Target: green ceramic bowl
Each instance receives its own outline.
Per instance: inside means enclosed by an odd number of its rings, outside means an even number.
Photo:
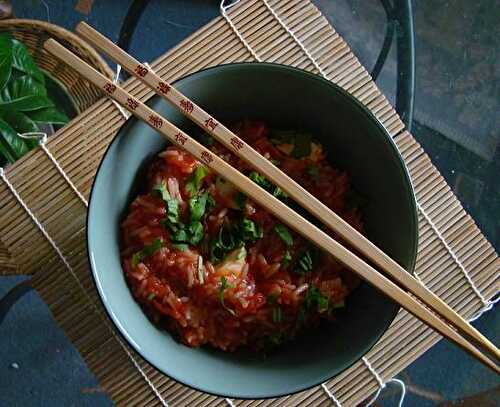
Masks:
[[[266,359],[242,353],[231,354],[207,348],[192,349],[176,342],[169,333],[156,328],[144,314],[131,296],[121,269],[119,255],[119,225],[130,202],[136,196],[140,179],[145,167],[165,145],[165,140],[144,123],[131,118],[113,140],[100,165],[92,190],[88,216],[88,251],[95,282],[107,312],[130,345],[159,370],[182,383],[205,392],[235,398],[260,398],[281,396],[309,388],[333,377],[361,358],[378,340],[394,319],[399,307],[365,282],[349,297],[345,310],[334,324],[324,326],[287,345],[280,351]],[[271,64],[235,64],[216,67],[195,73],[176,82],[177,88],[224,123],[230,123],[246,118],[263,120],[274,128],[293,129],[306,129],[320,139],[328,152],[331,163],[351,174],[354,186],[369,199],[364,210],[367,236],[409,271],[413,271],[417,245],[417,221],[413,191],[406,168],[388,133],[372,114],[343,90],[316,76],[297,69]],[[159,98],[154,98],[149,105],[178,126],[192,133],[198,130],[173,108]]]

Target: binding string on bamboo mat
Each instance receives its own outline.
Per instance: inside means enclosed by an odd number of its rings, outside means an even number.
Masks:
[[[50,308],[55,319],[76,347],[105,390],[118,405],[153,405],[162,404],[157,394],[172,406],[198,405],[281,406],[355,405],[376,392],[385,383],[439,340],[439,336],[409,314],[402,310],[387,332],[365,357],[373,371],[369,370],[362,360],[333,379],[316,388],[283,398],[263,401],[224,400],[186,388],[161,374],[135,354],[137,364],[151,384],[146,381],[112,333],[113,327],[103,321],[88,303],[90,298],[102,313],[86,262],[84,206],[45,151],[35,150],[6,170],[5,174],[27,206],[60,249],[75,273],[73,277],[5,185],[0,182],[0,197],[3,207],[0,217],[0,229],[8,231],[0,236],[24,273],[33,274],[33,285]],[[499,262],[496,253],[464,210],[421,148],[403,126],[393,109],[340,37],[312,4],[302,0],[247,0],[223,11],[234,27],[223,17],[214,20],[151,65],[156,72],[170,82],[193,71],[220,64],[255,59],[236,33],[242,37],[261,59],[319,72],[309,57],[314,59],[328,78],[354,95],[374,113],[394,138],[410,172],[418,201],[434,227],[419,213],[419,250],[416,271],[426,285],[464,316],[471,317],[484,307],[454,259],[437,235],[435,228],[463,266],[485,300],[496,294],[495,276]],[[87,198],[92,180],[105,149],[124,121],[124,117],[110,101],[102,100],[47,140],[46,147],[70,181]],[[125,82],[124,87],[143,102],[153,93],[133,78]]]

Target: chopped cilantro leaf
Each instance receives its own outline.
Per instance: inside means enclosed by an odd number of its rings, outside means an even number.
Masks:
[[[179,215],[178,208],[178,201],[170,196],[165,182],[163,181],[153,187],[152,192],[155,195],[161,198],[165,203],[167,212],[167,216],[168,222],[174,224],[178,222]]]
[[[251,220],[246,218],[243,218],[240,225],[240,235],[241,239],[245,242],[252,242],[263,237],[263,231],[261,227],[257,224]]]
[[[152,243],[148,245],[145,245],[142,250],[136,253],[132,256],[132,265],[133,267],[137,266],[137,264],[145,258],[152,256],[156,251],[163,247],[163,243],[160,239],[156,238],[157,239],[154,239]]]
[[[148,300],[150,301],[154,299],[156,295],[155,293],[151,292],[147,297]]]
[[[233,315],[236,315],[235,311],[226,306],[225,302],[224,301],[224,296],[225,290],[229,288],[233,288],[233,286],[229,284],[228,284],[227,280],[225,276],[222,276],[220,280],[219,292],[218,293],[220,302],[225,309]]]
[[[289,266],[290,263],[292,259],[289,249],[288,251],[287,249],[283,257],[282,262],[282,266],[285,267]]]
[[[175,243],[171,245],[173,246],[172,247],[180,251],[184,251],[188,250],[189,246],[187,244],[183,243]]]
[[[258,172],[253,171],[249,174],[249,178],[258,185],[266,189],[272,186],[272,185],[268,179],[264,176],[258,173]]]
[[[267,296],[266,301],[268,304],[273,305],[277,303],[277,298],[278,300],[279,295],[274,293]]]
[[[295,271],[300,274],[306,273],[312,271],[314,263],[314,254],[311,250],[307,250],[303,252],[299,255],[299,256],[296,263]]]
[[[319,312],[323,312],[327,310],[329,305],[329,301],[328,297],[324,296],[317,287],[313,286],[308,288],[304,301],[304,304],[307,309],[311,309],[315,308]]]
[[[288,194],[281,189],[280,187],[276,186],[273,191],[272,194],[277,198],[281,200],[287,199],[288,198]]]
[[[247,198],[245,194],[241,192],[238,191],[235,195],[234,198],[234,200],[239,209],[244,209],[246,202]]]
[[[207,204],[208,196],[209,196],[208,192],[202,193],[204,194],[194,196],[189,200],[190,216],[192,222],[198,221],[202,218],[205,213]]]
[[[306,173],[314,179],[316,179],[319,175],[319,167],[316,165],[311,165],[306,168]]]
[[[167,188],[166,184],[163,180],[162,182],[158,184],[153,187],[152,192],[153,194],[159,196],[163,201],[167,201],[171,198]]]
[[[274,307],[272,313],[273,322],[276,323],[280,323],[282,320],[282,312],[281,307],[277,306],[279,307]]]
[[[258,185],[270,193],[277,198],[281,200],[288,198],[288,196],[282,189],[278,187],[273,185],[266,177],[254,171],[249,174],[249,178],[253,181]]]
[[[311,153],[311,135],[307,133],[303,133],[301,134],[296,134],[294,140],[294,148],[292,152],[293,157],[298,159],[309,156]]]
[[[196,195],[198,192],[200,188],[203,179],[208,175],[208,171],[206,167],[202,165],[198,165],[192,174],[190,178],[186,184],[186,191],[192,196]]]
[[[201,222],[197,221],[190,223],[188,230],[189,230],[189,235],[190,235],[188,239],[189,241],[192,245],[196,245],[203,239],[204,233],[203,226]]]
[[[293,239],[287,227],[281,224],[276,224],[274,227],[275,232],[277,233],[280,238],[284,241],[287,246],[292,246],[293,244]]]

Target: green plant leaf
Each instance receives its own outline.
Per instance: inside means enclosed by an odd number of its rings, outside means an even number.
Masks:
[[[8,84],[9,92],[11,98],[18,98],[24,96],[32,96],[30,95],[39,96],[47,96],[47,91],[44,85],[37,81],[33,77],[25,75],[15,79]]]
[[[53,102],[45,96],[26,96],[14,99],[4,102],[0,102],[0,111],[11,110],[16,110],[26,112],[54,106]]]
[[[42,84],[45,84],[45,79],[43,74],[36,64],[34,60],[28,51],[24,44],[16,40],[12,40],[12,64],[14,68],[27,74],[31,76],[36,80]]]
[[[30,117],[25,114],[21,112],[15,111],[6,111],[2,113],[2,118],[18,133],[37,132],[40,130],[36,124]]]
[[[7,155],[6,157],[9,161],[13,162],[29,151],[27,144],[18,136],[16,131],[5,121],[2,119],[0,119],[0,132],[2,139],[2,145],[7,146],[10,150],[9,158]]]
[[[21,133],[38,132],[39,130],[38,125],[28,116],[22,112],[8,110],[8,111],[3,112],[2,117],[17,133]],[[30,149],[38,147],[38,141],[35,139],[22,139],[25,143]]]
[[[13,60],[11,39],[7,34],[2,34],[0,37],[0,89],[4,88],[9,80],[12,70],[12,60]]]
[[[27,113],[34,122],[41,123],[62,124],[66,124],[69,120],[65,114],[54,107],[48,107],[46,108],[38,109]]]

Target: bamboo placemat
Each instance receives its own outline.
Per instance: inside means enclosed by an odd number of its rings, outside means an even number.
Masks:
[[[181,385],[158,372],[120,341],[102,309],[92,282],[86,255],[85,228],[86,206],[77,197],[47,155],[39,149],[30,153],[5,171],[5,176],[61,252],[67,264],[61,258],[4,182],[0,182],[0,218],[1,238],[23,274],[32,274],[33,285],[50,308],[56,320],[76,347],[105,390],[118,405],[127,405],[216,406],[220,405],[257,406],[295,406],[356,405],[380,387],[379,379],[386,382],[436,343],[440,337],[406,312],[401,311],[388,331],[366,357],[379,377],[369,370],[364,361],[360,361],[337,377],[321,386],[284,398],[269,400],[227,400],[198,392]],[[419,247],[416,271],[425,284],[466,317],[473,315],[485,305],[463,274],[462,265],[483,297],[489,299],[497,293],[499,261],[497,254],[465,211],[427,155],[404,127],[398,116],[343,40],[310,2],[301,0],[267,0],[270,6],[303,43],[330,79],[350,92],[374,112],[395,140],[410,171],[419,204],[425,213],[419,217]],[[110,101],[103,99],[70,123],[49,140],[47,147],[76,188],[87,198],[99,162],[108,144],[126,120]],[[169,81],[206,67],[237,61],[252,61],[253,57],[223,18],[217,18],[150,65],[153,69]],[[275,18],[262,0],[247,0],[239,3],[227,13],[239,33],[264,60],[286,64],[314,71],[314,67],[303,51]],[[124,87],[142,101],[153,94],[134,79],[129,79]]]

